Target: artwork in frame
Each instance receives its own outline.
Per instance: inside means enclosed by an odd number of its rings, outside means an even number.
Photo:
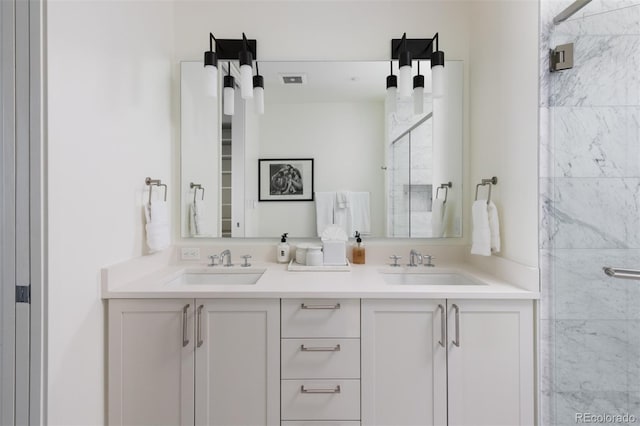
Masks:
[[[314,159],[259,159],[258,183],[259,187],[259,201],[314,201]]]

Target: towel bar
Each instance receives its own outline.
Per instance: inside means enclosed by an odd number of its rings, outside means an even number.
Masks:
[[[620,268],[606,267],[606,266],[602,268],[604,272],[608,277],[627,279],[640,280],[640,270],[626,269]]]
[[[436,190],[436,194],[435,198],[437,199],[439,194],[439,190],[441,189],[445,189],[445,195],[443,203],[446,203],[448,195],[448,189],[452,187],[452,182],[447,182],[449,183],[444,183],[439,186]]]
[[[476,185],[475,199],[477,202],[478,198],[478,190],[480,186],[484,186],[489,185],[489,187],[487,199],[487,204],[489,204],[491,200],[491,194],[492,186],[497,184],[498,182],[498,178],[494,176],[494,177],[487,179],[482,179],[480,183]]]
[[[205,189],[201,184],[197,184],[192,182],[190,184],[190,188],[193,189],[195,188],[194,193],[194,197],[193,201],[195,205],[197,194],[197,192],[199,189],[203,191],[202,192],[201,200],[204,200],[204,195]]]
[[[150,186],[149,191],[149,204],[151,204],[152,196],[152,187],[155,186],[163,186],[164,188],[164,200],[166,203],[167,197],[167,186],[166,184],[162,184],[160,179],[152,179],[148,176],[145,180],[145,185]]]

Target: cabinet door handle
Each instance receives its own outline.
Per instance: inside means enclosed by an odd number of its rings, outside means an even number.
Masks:
[[[333,310],[340,309],[341,307],[340,303],[337,303],[333,305],[327,304],[313,304],[309,305],[309,304],[302,303],[301,305],[301,309],[306,309],[313,310],[311,309],[322,310]]]
[[[187,325],[188,319],[187,315],[188,313],[188,309],[190,306],[190,304],[186,304],[183,308],[182,313],[182,343],[183,347],[185,347],[189,344],[189,340],[187,336]]]
[[[300,388],[301,393],[316,394],[334,394],[341,393],[341,389],[340,385],[338,385],[334,388],[307,388],[306,389],[304,385],[301,385],[301,390]]]
[[[202,335],[202,310],[204,306],[200,305],[197,310],[197,346],[198,348],[202,346],[203,342]]]
[[[455,311],[455,340],[452,342],[455,346],[460,347],[460,323],[459,312],[459,308],[456,304],[452,304],[452,306]]]
[[[446,337],[446,324],[445,309],[443,305],[439,303],[438,308],[440,310],[441,328],[441,338],[439,342],[438,343],[443,347],[445,347]]]
[[[331,347],[306,347],[303,343],[300,347],[300,350],[304,352],[336,352],[341,350],[341,348],[340,344],[335,345],[337,346]]]

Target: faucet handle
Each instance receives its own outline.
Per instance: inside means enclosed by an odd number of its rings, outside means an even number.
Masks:
[[[394,254],[388,258],[391,259],[395,262],[389,266],[395,267],[399,267],[398,260],[402,258],[402,256],[398,256]]]
[[[244,263],[240,266],[243,267],[249,267],[252,265],[247,261],[252,258],[252,256],[247,254],[247,255],[240,256],[244,259]]]
[[[425,262],[424,266],[429,267],[433,267],[436,265],[432,263],[432,260],[436,259],[436,257],[431,255],[424,255],[423,258],[424,258],[426,263]]]
[[[220,257],[217,255],[211,255],[207,257],[210,259],[210,263],[207,265],[212,267],[217,265],[217,259]]]

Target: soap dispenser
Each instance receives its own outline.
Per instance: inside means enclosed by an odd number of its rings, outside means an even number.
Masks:
[[[281,237],[281,240],[277,247],[277,263],[288,263],[290,259],[290,247],[287,241],[287,237],[288,233],[284,233]]]
[[[357,230],[355,233],[356,243],[353,247],[352,256],[354,264],[365,264],[365,249],[359,232]]]

